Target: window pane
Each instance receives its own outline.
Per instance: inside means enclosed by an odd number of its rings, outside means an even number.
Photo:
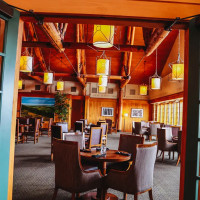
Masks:
[[[0,52],[3,52],[4,44],[4,40],[5,26],[5,21],[2,19],[0,19]]]

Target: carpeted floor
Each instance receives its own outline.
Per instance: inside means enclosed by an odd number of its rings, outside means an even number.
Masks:
[[[39,143],[35,144],[35,145],[31,142],[23,144],[16,145],[15,154],[14,181],[13,200],[49,200],[52,198],[54,187],[54,163],[50,161],[50,138],[44,135],[39,138]],[[169,160],[167,154],[165,160],[162,164],[160,157],[158,158],[155,165],[154,176],[154,181],[153,194],[154,200],[178,200],[179,192],[180,166],[176,167],[177,155],[175,156],[175,160]],[[117,149],[119,140],[119,134],[112,133],[114,134],[108,136],[108,144],[107,146],[111,149]],[[57,200],[64,200],[70,199],[70,193],[65,191],[59,190],[57,197]],[[110,192],[116,195],[122,200],[123,194],[120,192],[109,189],[109,193]],[[139,196],[139,200],[149,200],[148,193],[144,193]],[[132,195],[128,195],[128,200],[134,199]]]

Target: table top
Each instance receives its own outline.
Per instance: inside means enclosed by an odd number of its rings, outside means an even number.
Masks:
[[[91,156],[93,155],[100,154],[100,151],[96,151],[95,149],[93,150],[90,151],[92,152],[80,152],[80,156],[83,158],[90,160],[92,160],[100,162],[121,162],[130,160],[131,156],[127,156],[118,154],[115,153],[119,150],[107,150],[106,155],[105,157],[100,157],[96,158]],[[128,152],[123,152],[126,153]]]

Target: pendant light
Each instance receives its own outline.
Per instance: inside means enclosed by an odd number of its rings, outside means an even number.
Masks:
[[[29,53],[28,49],[26,48],[27,49],[23,52],[21,57],[20,58],[20,72],[32,72],[33,64],[33,58]]]
[[[44,79],[43,83],[46,84],[53,84],[53,72],[50,71],[50,63],[51,49],[50,51],[49,60],[49,64],[48,71],[44,72]]]
[[[178,56],[177,61],[173,62],[174,63],[169,63],[169,66],[172,70],[172,80],[184,80],[184,63],[182,59],[181,60],[180,51],[180,31],[179,29],[178,40]]]
[[[108,81],[108,76],[104,76],[100,75],[99,78],[99,80],[98,85],[101,86],[105,86],[106,88]]]
[[[96,74],[99,75],[104,75],[108,76],[109,75],[110,65],[110,59],[108,58],[107,57],[105,53],[105,52],[104,50],[101,56],[97,56],[96,61]]]
[[[64,81],[58,81],[57,84],[57,90],[62,91],[64,90]]]
[[[156,70],[154,75],[150,77],[150,88],[153,90],[157,90],[161,88],[161,78],[162,77],[158,76],[157,71],[157,48],[156,51]]]
[[[143,83],[144,84],[140,85],[140,95],[147,95],[148,86],[147,85]],[[145,67],[146,61],[144,61],[144,77],[145,75]]]
[[[93,40],[93,44],[95,47],[102,48],[109,48],[113,46],[114,38],[115,27],[110,25],[94,25]]]
[[[105,93],[106,91],[106,87],[104,86],[99,86],[98,89],[99,89],[99,93]]]
[[[22,89],[23,82],[21,81],[23,80],[19,80],[18,83],[18,89]]]

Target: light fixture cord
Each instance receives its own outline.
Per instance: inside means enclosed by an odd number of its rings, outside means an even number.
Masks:
[[[179,33],[178,38],[178,63],[180,63],[180,29],[179,31],[178,35]]]
[[[50,60],[51,54],[51,50],[50,48],[49,60],[48,72],[49,70],[50,72]]]
[[[156,73],[154,74],[158,75],[157,72],[157,47],[156,49]]]

